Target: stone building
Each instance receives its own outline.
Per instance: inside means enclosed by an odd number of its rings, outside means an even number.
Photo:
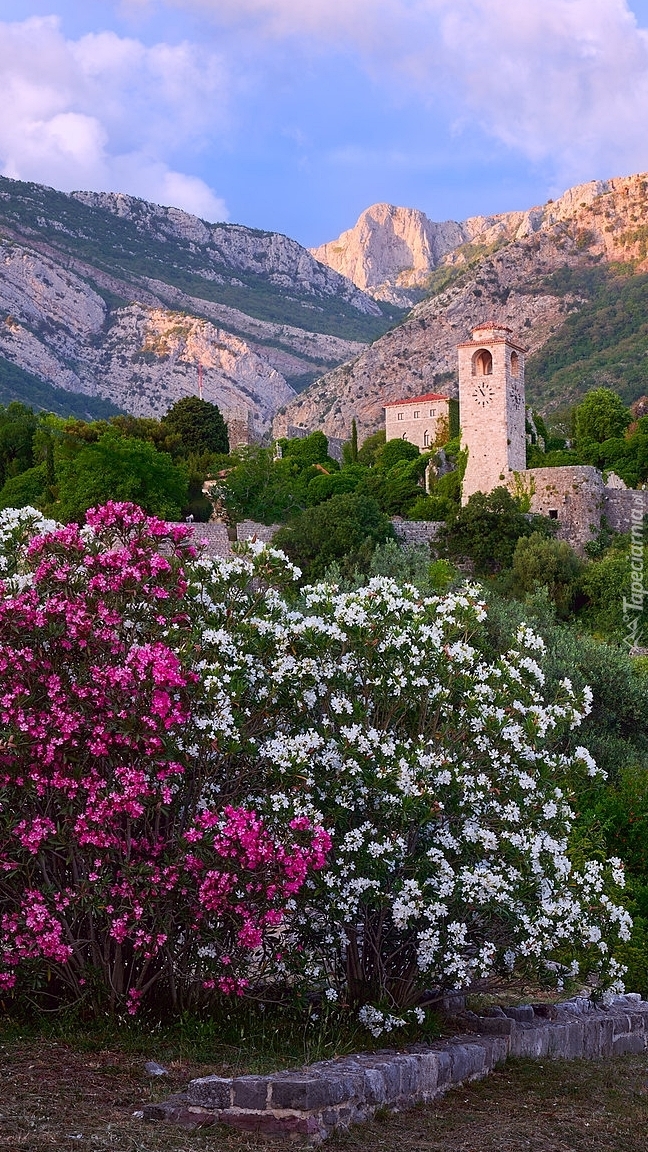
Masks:
[[[384,406],[385,414],[386,439],[404,439],[425,451],[433,447],[440,432],[449,430],[450,416],[449,408],[450,402],[449,397],[435,393],[428,393],[420,396],[391,402]]]
[[[487,323],[474,329],[471,341],[459,345],[459,402],[463,446],[468,448],[468,459],[461,496],[464,503],[476,492],[489,492],[501,485],[509,485],[515,473],[526,469],[524,365],[525,349],[511,338],[511,328]]]
[[[458,345],[460,422],[463,446],[469,451],[462,490],[464,504],[475,492],[489,493],[499,486],[507,486],[514,494],[527,497],[531,511],[557,521],[556,534],[582,553],[587,543],[598,534],[604,521],[616,532],[628,532],[648,511],[648,490],[628,490],[620,479],[610,473],[606,481],[600,471],[590,465],[526,469],[525,348],[514,339],[511,329],[493,322],[474,328],[471,340]],[[443,420],[449,420],[449,398],[429,394],[385,404],[386,439],[404,438],[423,450],[432,447]]]

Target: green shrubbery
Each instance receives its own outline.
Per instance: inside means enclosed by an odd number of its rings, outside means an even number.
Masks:
[[[201,494],[205,476],[229,449],[226,426],[217,407],[194,397],[186,397],[173,406],[162,421],[120,414],[109,419],[87,422],[73,417],[65,418],[51,414],[37,414],[17,401],[0,410],[0,509],[31,505],[65,522],[83,519],[87,508],[107,500],[136,501],[148,512],[174,521],[190,513],[197,519],[209,520],[213,505]]]
[[[337,560],[344,574],[359,569],[367,571],[376,545],[393,537],[393,528],[389,519],[381,510],[377,502],[368,497],[353,492],[334,496],[313,508],[296,514],[274,537],[273,543],[285,552],[293,563],[299,567],[305,580],[309,582],[321,578],[330,564]]]
[[[610,389],[601,387],[589,391],[579,405],[574,408],[571,417],[571,447],[567,448],[567,441],[549,435],[540,417],[534,413],[534,420],[539,435],[544,443],[544,451],[539,444],[529,444],[527,451],[527,466],[531,468],[570,465],[588,465],[596,467],[605,472],[613,471],[630,487],[636,487],[648,480],[648,417],[643,416],[636,420],[617,394]]]

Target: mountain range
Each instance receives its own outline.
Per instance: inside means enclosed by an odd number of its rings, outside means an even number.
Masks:
[[[509,325],[528,348],[527,395],[532,404],[559,426],[568,408],[592,386],[611,386],[629,403],[648,392],[648,175],[641,174],[575,186],[558,199],[526,211],[435,225],[420,212],[379,204],[363,213],[355,227],[314,252],[376,297],[403,300],[414,285],[418,299],[404,320],[348,362],[327,373],[281,410],[273,425],[277,434],[288,428],[320,428],[330,436],[348,436],[353,417],[362,436],[382,424],[382,404],[434,390],[457,396],[456,346],[477,324],[491,320]]]
[[[92,418],[122,410],[160,417],[178,397],[196,392],[200,364],[205,398],[217,402],[228,419],[247,422],[251,438],[317,428],[345,439],[355,416],[361,436],[380,427],[384,402],[433,390],[456,394],[456,344],[487,319],[508,324],[529,348],[527,390],[533,405],[556,422],[591,385],[609,384],[629,402],[648,392],[648,175],[639,175],[575,186],[558,199],[528,210],[437,223],[418,210],[379,203],[363,212],[355,227],[310,252],[286,236],[228,224],[210,224],[185,212],[115,193],[64,192],[0,177],[0,403],[16,397],[44,409]]]
[[[166,208],[125,195],[84,192],[65,194],[46,187],[0,178],[0,401],[21,397],[39,407],[91,416],[126,410],[138,415],[161,416],[178,397],[197,391],[197,368],[201,364],[205,398],[218,403],[226,416],[248,421],[252,436],[263,436],[277,407],[294,397],[298,389],[358,352],[405,314],[399,308],[379,303],[286,236],[227,224],[210,224],[178,209]]]

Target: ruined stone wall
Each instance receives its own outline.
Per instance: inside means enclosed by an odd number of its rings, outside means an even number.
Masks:
[[[250,520],[243,520],[236,525],[236,537],[238,542],[255,539],[265,543],[270,543],[273,537],[282,525],[278,524],[266,525]]]
[[[232,553],[226,525],[218,522],[192,524],[192,542],[199,546],[205,540],[205,550],[208,556],[229,558]]]
[[[320,1062],[299,1070],[278,1072],[263,1076],[207,1077],[191,1081],[187,1090],[164,1102],[144,1106],[143,1119],[179,1124],[186,1128],[206,1127],[219,1123],[241,1130],[286,1140],[300,1138],[316,1145],[336,1131],[372,1118],[380,1108],[398,1110],[433,1101],[453,1087],[485,1076],[509,1057],[544,1059],[590,1059],[643,1053],[648,1045],[648,1004],[637,994],[617,997],[608,1008],[597,1008],[590,1000],[577,998],[559,1005],[542,1004],[490,1009],[483,1017],[467,1011],[457,1017],[462,1033],[400,1052],[386,1050],[358,1054]]]
[[[227,427],[230,450],[234,450],[237,447],[247,446],[255,442],[259,438],[255,434],[251,414],[247,408],[233,408],[222,412]]]
[[[557,537],[569,542],[576,551],[582,553],[587,543],[596,537],[600,529],[605,497],[605,491],[602,475],[596,468],[589,466],[566,466],[529,469],[517,474],[510,486],[514,490],[519,483],[531,494],[531,511],[548,517],[557,521]]]
[[[443,522],[425,521],[406,521],[398,517],[391,519],[398,542],[407,546],[418,546],[429,545],[435,538],[441,528],[446,526]]]
[[[644,516],[648,516],[648,490],[619,489],[606,487],[604,491],[603,514],[609,527],[616,532],[625,533],[631,530],[632,524],[642,520]]]

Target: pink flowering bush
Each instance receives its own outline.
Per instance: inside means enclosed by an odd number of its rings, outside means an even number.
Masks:
[[[197,557],[187,528],[151,519],[134,506],[110,504],[87,514],[87,527],[55,527],[31,513],[5,515],[2,531],[4,581],[0,601],[0,988],[9,989],[54,974],[54,987],[95,1004],[135,1012],[142,998],[155,990],[180,1006],[211,989],[238,993],[263,979],[287,908],[310,874],[324,865],[331,840],[305,816],[271,821],[240,803],[239,771],[210,725],[187,571]]]

